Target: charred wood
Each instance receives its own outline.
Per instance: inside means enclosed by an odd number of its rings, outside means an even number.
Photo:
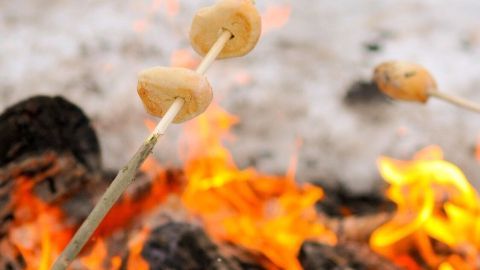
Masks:
[[[70,153],[82,164],[89,170],[97,170],[101,169],[100,150],[96,135],[89,121],[80,108],[61,97],[36,96],[20,102],[6,109],[4,113],[0,115],[0,167],[23,158],[42,153],[48,150],[53,150],[59,153]]]

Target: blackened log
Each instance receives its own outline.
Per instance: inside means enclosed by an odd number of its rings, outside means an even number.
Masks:
[[[100,149],[96,135],[87,118],[80,108],[61,97],[36,96],[20,102],[6,109],[0,117],[0,167],[23,158],[38,154],[41,154],[47,150],[53,150],[59,153],[70,153],[81,163],[91,170],[97,170],[101,168]]]
[[[47,203],[54,203],[75,193],[87,182],[97,178],[101,168],[99,144],[95,133],[90,124],[89,120],[77,106],[60,97],[36,96],[18,103],[6,109],[4,113],[0,115],[0,239],[4,236],[10,224],[15,218],[13,212],[14,203],[12,199],[17,184],[17,180],[24,179],[33,183],[33,193]]]
[[[61,206],[75,195],[86,186],[99,182],[100,174],[90,172],[70,154],[60,154],[48,151],[40,155],[30,157],[18,162],[13,162],[6,166],[0,169],[0,239],[5,235],[12,221],[17,220],[14,214],[15,203],[13,197],[17,189],[23,180],[32,183],[32,192],[38,198],[46,203],[55,204]],[[88,205],[88,201],[83,201],[83,205]]]
[[[84,187],[86,183],[99,181],[100,174],[91,173],[70,154],[60,154],[48,151],[40,155],[30,157],[19,162],[14,162],[3,168],[0,168],[0,198],[5,195],[11,192],[13,188],[19,180],[29,181],[33,183],[33,193],[44,202],[49,203],[53,203],[71,194]]]

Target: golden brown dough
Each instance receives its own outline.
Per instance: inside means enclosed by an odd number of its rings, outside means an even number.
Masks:
[[[142,71],[139,75],[137,91],[148,113],[162,118],[166,112],[176,98],[180,97],[185,100],[185,104],[176,117],[173,122],[180,123],[191,119],[205,111],[213,98],[212,89],[206,77],[188,69],[181,68],[154,67]]]
[[[437,90],[437,85],[434,79],[426,69],[420,65],[413,63],[402,61],[389,61],[381,64],[376,67],[374,73],[374,80],[382,92],[395,99],[411,101],[416,101],[424,103],[427,101],[430,93]]]
[[[213,6],[204,8],[198,11],[193,20],[190,32],[190,41],[192,46],[196,52],[203,56],[206,54],[221,34],[223,30],[229,31],[233,36],[226,44],[224,48],[221,52],[218,58],[228,58],[242,56],[251,51],[255,46],[261,34],[261,17],[251,0],[222,0]]]

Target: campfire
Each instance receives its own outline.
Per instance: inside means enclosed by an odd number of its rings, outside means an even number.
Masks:
[[[467,270],[480,269],[480,197],[460,168],[445,159],[442,148],[433,144],[417,151],[410,160],[400,160],[395,157],[379,156],[376,165],[384,183],[383,193],[352,194],[347,188],[304,181],[296,175],[303,140],[297,139],[296,147],[282,173],[264,173],[255,166],[239,166],[226,144],[235,144],[233,128],[244,120],[222,108],[220,99],[213,99],[213,90],[205,74],[215,59],[243,56],[252,50],[261,36],[286,24],[291,12],[290,5],[271,5],[260,16],[251,0],[223,0],[195,14],[190,32],[191,46],[203,59],[199,60],[186,49],[175,50],[171,56],[171,67],[150,67],[140,72],[137,91],[148,113],[161,118],[159,123],[151,117],[144,119],[145,132],[150,134],[127,164],[116,171],[103,167],[99,142],[94,125],[79,106],[61,96],[33,96],[8,107],[0,116],[0,269],[14,270],[83,269],[126,270],[171,269],[257,269],[280,270],[348,269]],[[431,96],[476,112],[480,111],[478,104],[443,91],[426,68],[413,62],[389,61],[377,65],[371,81],[359,84],[385,99],[381,92],[394,99],[426,103]],[[150,153],[171,122],[182,123],[182,133],[177,146],[180,166],[158,160]],[[136,33],[145,33],[151,26],[160,6],[164,6],[168,17],[173,18],[180,13],[178,1],[152,1],[151,11],[131,26]],[[241,69],[233,78],[240,87],[248,86],[253,74]],[[475,154],[480,156],[480,143]],[[358,160],[361,164],[374,161]]]
[[[165,168],[151,156],[143,165],[135,183],[112,209],[73,265],[72,269],[328,269],[351,266],[355,269],[476,269],[478,261],[478,210],[480,199],[459,168],[443,159],[442,150],[436,146],[428,147],[417,153],[412,161],[401,161],[386,157],[379,157],[378,167],[384,179],[389,185],[385,195],[395,206],[383,199],[353,197],[341,200],[337,198],[341,191],[325,193],[321,187],[297,182],[295,178],[296,155],[292,156],[291,165],[284,176],[266,175],[251,168],[239,169],[223,142],[231,139],[230,128],[241,120],[214,104],[202,115],[185,125],[179,151],[185,164],[182,169]],[[98,160],[98,151],[74,152],[81,146],[66,142],[58,142],[62,149],[46,145],[42,151],[25,149],[2,167],[2,261],[4,269],[48,269],[64,247],[86,214],[82,207],[92,205],[109,180],[109,174],[98,166],[92,167],[83,158],[88,153],[90,160]],[[28,118],[29,114],[41,112],[53,119],[54,125],[62,119],[54,112],[75,106],[60,98],[37,97],[13,106],[0,117],[2,124],[8,122],[7,134],[27,135],[46,140],[43,136],[61,136],[61,127],[52,127],[44,134],[42,119]],[[84,134],[95,134],[79,109],[67,116],[78,119]],[[84,149],[99,149],[94,137],[83,145]],[[20,137],[12,136],[10,153],[21,144]],[[26,131],[17,129],[25,119],[32,129]],[[368,205],[368,211],[360,209],[358,202]]]

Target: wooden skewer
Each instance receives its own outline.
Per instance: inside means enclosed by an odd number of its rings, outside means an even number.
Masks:
[[[430,96],[438,98],[450,103],[459,107],[465,108],[465,109],[479,113],[480,113],[480,104],[455,96],[438,91],[431,91],[427,94]]]
[[[151,152],[158,140],[160,136],[164,135],[167,129],[182,108],[185,102],[182,98],[176,98],[164,116],[157,125],[154,130],[146,139],[142,145],[124,167],[119,172],[106,191],[102,196],[89,215],[77,231],[66,247],[54,263],[51,270],[65,270],[75,258],[92,235],[106,215],[126,189],[133,181],[136,174],[140,166]],[[224,47],[226,43],[232,36],[230,32],[225,30],[216,41],[195,71],[203,75],[208,69],[217,57]]]

